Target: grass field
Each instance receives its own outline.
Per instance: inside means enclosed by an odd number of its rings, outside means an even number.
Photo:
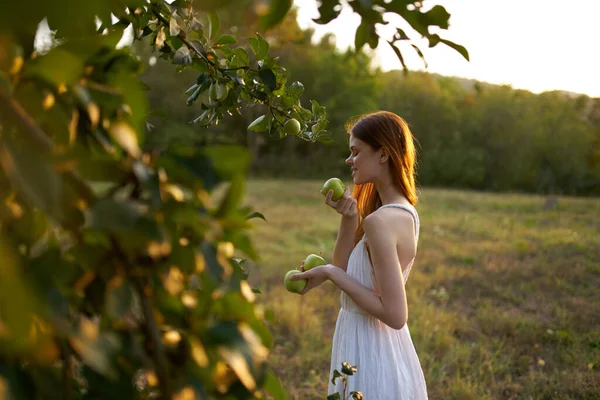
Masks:
[[[544,210],[545,197],[428,189],[420,192],[421,234],[417,258],[407,284],[410,330],[423,367],[431,399],[600,399],[600,199],[559,198],[557,207]],[[332,336],[339,305],[339,290],[329,282],[304,296],[288,293],[281,284],[286,271],[298,267],[301,260],[310,253],[320,253],[330,262],[339,220],[339,216],[322,202],[319,181],[283,181],[251,180],[246,200],[269,221],[256,220],[253,238],[262,258],[250,269],[250,282],[263,292],[258,298],[275,316],[271,327],[276,342],[269,359],[292,399],[325,399]]]

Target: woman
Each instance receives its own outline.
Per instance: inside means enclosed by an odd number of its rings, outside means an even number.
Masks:
[[[357,372],[349,377],[346,395],[355,390],[362,392],[366,400],[427,399],[425,379],[407,325],[408,314],[405,285],[415,258],[419,233],[419,219],[414,205],[418,202],[415,185],[415,151],[412,135],[406,122],[394,113],[380,111],[363,116],[348,128],[351,155],[345,161],[351,167],[354,186],[352,197],[348,189],[338,201],[332,201],[333,190],[327,194],[325,202],[341,215],[341,222],[333,254],[333,264],[322,265],[295,275],[290,279],[308,279],[302,295],[329,279],[341,289],[341,305],[334,334],[330,378],[334,369],[341,370],[342,361],[357,367]],[[329,383],[329,394],[337,392],[344,393],[342,379],[337,379],[336,385]]]

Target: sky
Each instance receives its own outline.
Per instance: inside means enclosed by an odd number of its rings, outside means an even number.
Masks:
[[[463,45],[469,50],[471,62],[467,62],[459,53],[442,44],[429,49],[425,40],[415,40],[423,52],[428,63],[427,71],[444,75],[475,79],[496,84],[504,84],[538,93],[550,90],[565,90],[600,98],[600,21],[600,0],[424,0],[424,6],[426,10],[437,4],[443,5],[451,15],[449,29],[436,32],[442,37]],[[302,28],[315,27],[317,39],[329,32],[336,34],[338,48],[344,49],[353,45],[356,28],[361,18],[346,6],[338,18],[326,25],[315,24],[311,19],[319,16],[316,0],[295,0],[294,4],[298,7],[298,22]],[[380,66],[384,71],[401,68],[401,64],[387,43],[381,41],[374,54],[374,63]],[[415,31],[410,30],[405,22],[395,15],[388,25],[378,27],[378,34],[390,39],[397,27],[403,28],[411,38],[419,39]],[[410,70],[424,70],[424,64],[408,44],[401,48]]]

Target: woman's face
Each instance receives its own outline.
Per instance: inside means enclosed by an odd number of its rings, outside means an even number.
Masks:
[[[372,182],[382,173],[382,149],[375,150],[368,144],[352,135],[350,135],[349,147],[350,147],[350,155],[345,161],[352,169],[353,184],[363,184]]]

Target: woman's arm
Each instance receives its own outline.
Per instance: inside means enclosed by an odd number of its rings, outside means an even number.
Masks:
[[[354,237],[358,224],[358,215],[356,199],[351,196],[347,187],[342,197],[336,201],[332,200],[333,191],[330,190],[325,199],[325,203],[337,211],[341,215],[341,219],[337,237],[333,252],[332,260],[332,264],[346,271],[349,258],[354,246]]]
[[[350,216],[346,216],[342,215],[333,253],[332,260],[332,264],[338,267],[344,271],[346,271],[349,258],[353,248],[354,248],[354,237],[358,222],[358,215]]]

